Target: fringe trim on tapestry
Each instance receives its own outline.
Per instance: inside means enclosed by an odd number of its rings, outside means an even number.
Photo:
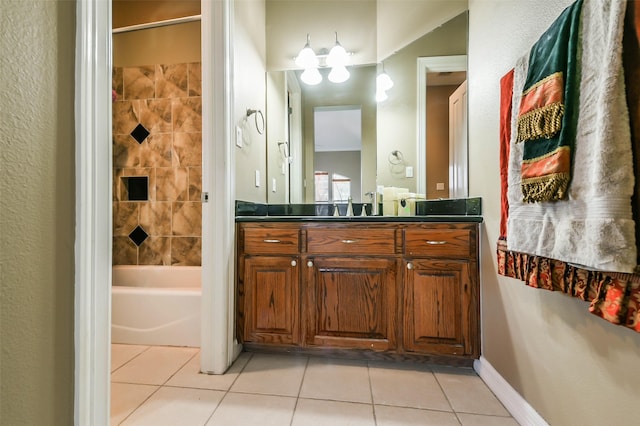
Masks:
[[[534,110],[527,113],[519,117],[517,125],[518,129],[517,138],[517,143],[529,140],[544,138],[550,139],[560,131],[562,126],[562,121],[564,114],[564,104],[560,102],[556,102]]]
[[[523,180],[521,183],[521,187],[523,195],[523,202],[530,202],[553,201],[563,199],[569,186],[570,178],[570,173],[558,173],[550,175]]]

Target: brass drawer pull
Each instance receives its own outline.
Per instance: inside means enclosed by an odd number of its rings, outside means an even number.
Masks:
[[[443,245],[447,243],[447,241],[440,241],[426,240],[425,243],[431,245]]]
[[[346,239],[341,241],[343,242],[341,243],[350,244],[355,243],[359,241],[357,240]]]
[[[282,242],[278,239],[264,239],[263,242],[268,243],[279,243]]]

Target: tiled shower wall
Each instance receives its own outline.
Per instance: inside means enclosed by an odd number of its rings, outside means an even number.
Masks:
[[[171,265],[176,266],[201,265],[201,178],[202,174],[201,63],[182,63],[178,64],[117,68],[113,68],[113,261],[113,265]]]

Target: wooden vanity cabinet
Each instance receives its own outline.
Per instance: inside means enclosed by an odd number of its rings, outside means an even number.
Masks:
[[[299,230],[297,226],[285,226],[246,226],[239,228],[238,249],[241,254],[238,258],[238,334],[243,336],[243,340],[259,343],[283,345],[298,345],[300,341],[300,281]]]
[[[300,350],[325,352],[333,350],[357,353],[382,354],[384,358],[433,357],[474,359],[479,357],[478,248],[477,223],[455,223],[389,222],[381,223],[327,222],[277,223],[242,222],[238,224],[238,334],[242,342],[254,347],[294,347]]]
[[[404,230],[403,265],[404,269],[403,290],[403,349],[408,352],[463,356],[478,358],[480,354],[479,341],[479,311],[477,251],[477,226],[459,225],[454,228],[431,225],[427,227],[408,228]]]

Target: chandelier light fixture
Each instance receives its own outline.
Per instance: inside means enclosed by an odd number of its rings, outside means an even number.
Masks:
[[[306,44],[296,57],[295,62],[298,67],[304,69],[304,71],[301,76],[301,80],[306,84],[311,85],[318,85],[322,80],[322,76],[318,69],[328,67],[332,68],[327,78],[333,83],[343,83],[349,79],[350,73],[346,67],[347,66],[350,53],[345,50],[338,40],[337,32],[335,32],[336,41],[335,44],[327,54],[327,49],[321,49],[320,54],[316,54],[310,45],[310,36],[308,33]]]

